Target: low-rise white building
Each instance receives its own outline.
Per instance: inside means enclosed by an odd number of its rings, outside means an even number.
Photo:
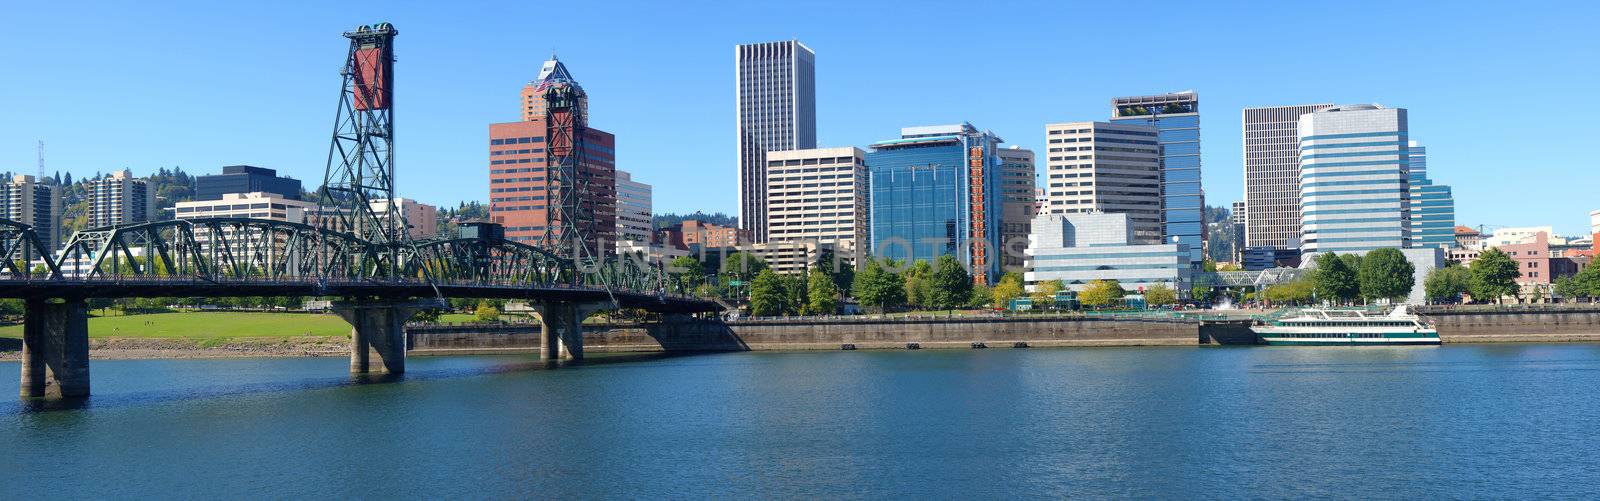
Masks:
[[[1166,285],[1184,293],[1191,281],[1193,272],[1188,246],[1183,244],[1134,244],[1134,230],[1126,213],[1079,213],[1075,214],[1041,214],[1033,219],[1026,256],[1024,281],[1029,287],[1043,281],[1060,280],[1072,291],[1081,291],[1092,280],[1117,280],[1125,289],[1139,290],[1158,284]]]

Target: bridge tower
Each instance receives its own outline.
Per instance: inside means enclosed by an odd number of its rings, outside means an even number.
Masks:
[[[399,209],[396,203],[377,204],[382,210],[373,209],[375,200],[394,200],[394,40],[398,32],[389,22],[358,27],[343,34],[350,42],[345,64],[341,71],[342,81],[334,129],[323,185],[318,194],[317,225],[350,233],[375,245],[371,263],[364,271],[374,278],[400,279],[401,260],[412,245]]]
[[[587,129],[585,105],[588,99],[583,89],[565,73],[565,68],[556,60],[555,74],[542,80],[535,92],[541,92],[545,103],[546,145],[547,159],[545,196],[549,209],[542,243],[557,255],[573,261],[580,270],[592,270],[603,254],[603,242],[597,241],[596,220],[593,204],[594,191],[583,165],[586,151],[584,142]]]

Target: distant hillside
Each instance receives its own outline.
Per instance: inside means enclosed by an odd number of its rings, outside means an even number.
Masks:
[[[697,211],[693,213],[681,215],[675,213],[657,214],[653,216],[652,221],[653,228],[659,229],[672,226],[678,226],[685,220],[696,220],[711,224],[728,227],[738,227],[738,217],[730,216],[720,212],[709,214]]]

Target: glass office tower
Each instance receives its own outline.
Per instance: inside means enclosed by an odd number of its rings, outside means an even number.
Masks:
[[[1204,260],[1205,246],[1204,195],[1201,184],[1200,139],[1200,118],[1198,110],[1198,94],[1191,91],[1150,96],[1113,98],[1113,123],[1135,123],[1153,126],[1158,130],[1158,141],[1162,147],[1162,221],[1165,243],[1179,243],[1187,245],[1194,265],[1198,265]]]
[[[1002,140],[990,132],[979,132],[971,124],[904,128],[901,139],[873,143],[867,156],[871,193],[871,254],[880,258],[932,261],[942,255],[954,255],[967,265],[976,283],[993,284],[1001,272],[1002,233],[1001,162],[997,149]]]
[[[1439,247],[1447,249],[1455,245],[1455,223],[1454,202],[1451,186],[1433,183],[1427,172],[1426,148],[1415,141],[1408,141],[1411,234],[1413,247],[1423,248]]]

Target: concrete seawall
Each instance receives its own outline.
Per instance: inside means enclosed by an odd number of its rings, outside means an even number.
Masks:
[[[1440,333],[1441,341],[1447,343],[1537,342],[1600,342],[1600,305],[1572,305],[1568,306],[1447,307],[1418,307],[1416,313],[1433,322]]]
[[[584,342],[587,350],[598,352],[797,350],[836,350],[849,343],[860,349],[904,349],[908,343],[917,343],[924,348],[971,348],[973,342],[999,348],[1022,342],[1034,347],[1069,346],[1197,346],[1204,339],[1200,322],[1186,320],[1089,318],[953,318],[892,319],[776,320],[725,322],[678,318],[658,323],[585,325]],[[537,324],[490,324],[486,325],[415,325],[407,327],[408,343],[413,354],[453,354],[533,351],[539,348]]]

